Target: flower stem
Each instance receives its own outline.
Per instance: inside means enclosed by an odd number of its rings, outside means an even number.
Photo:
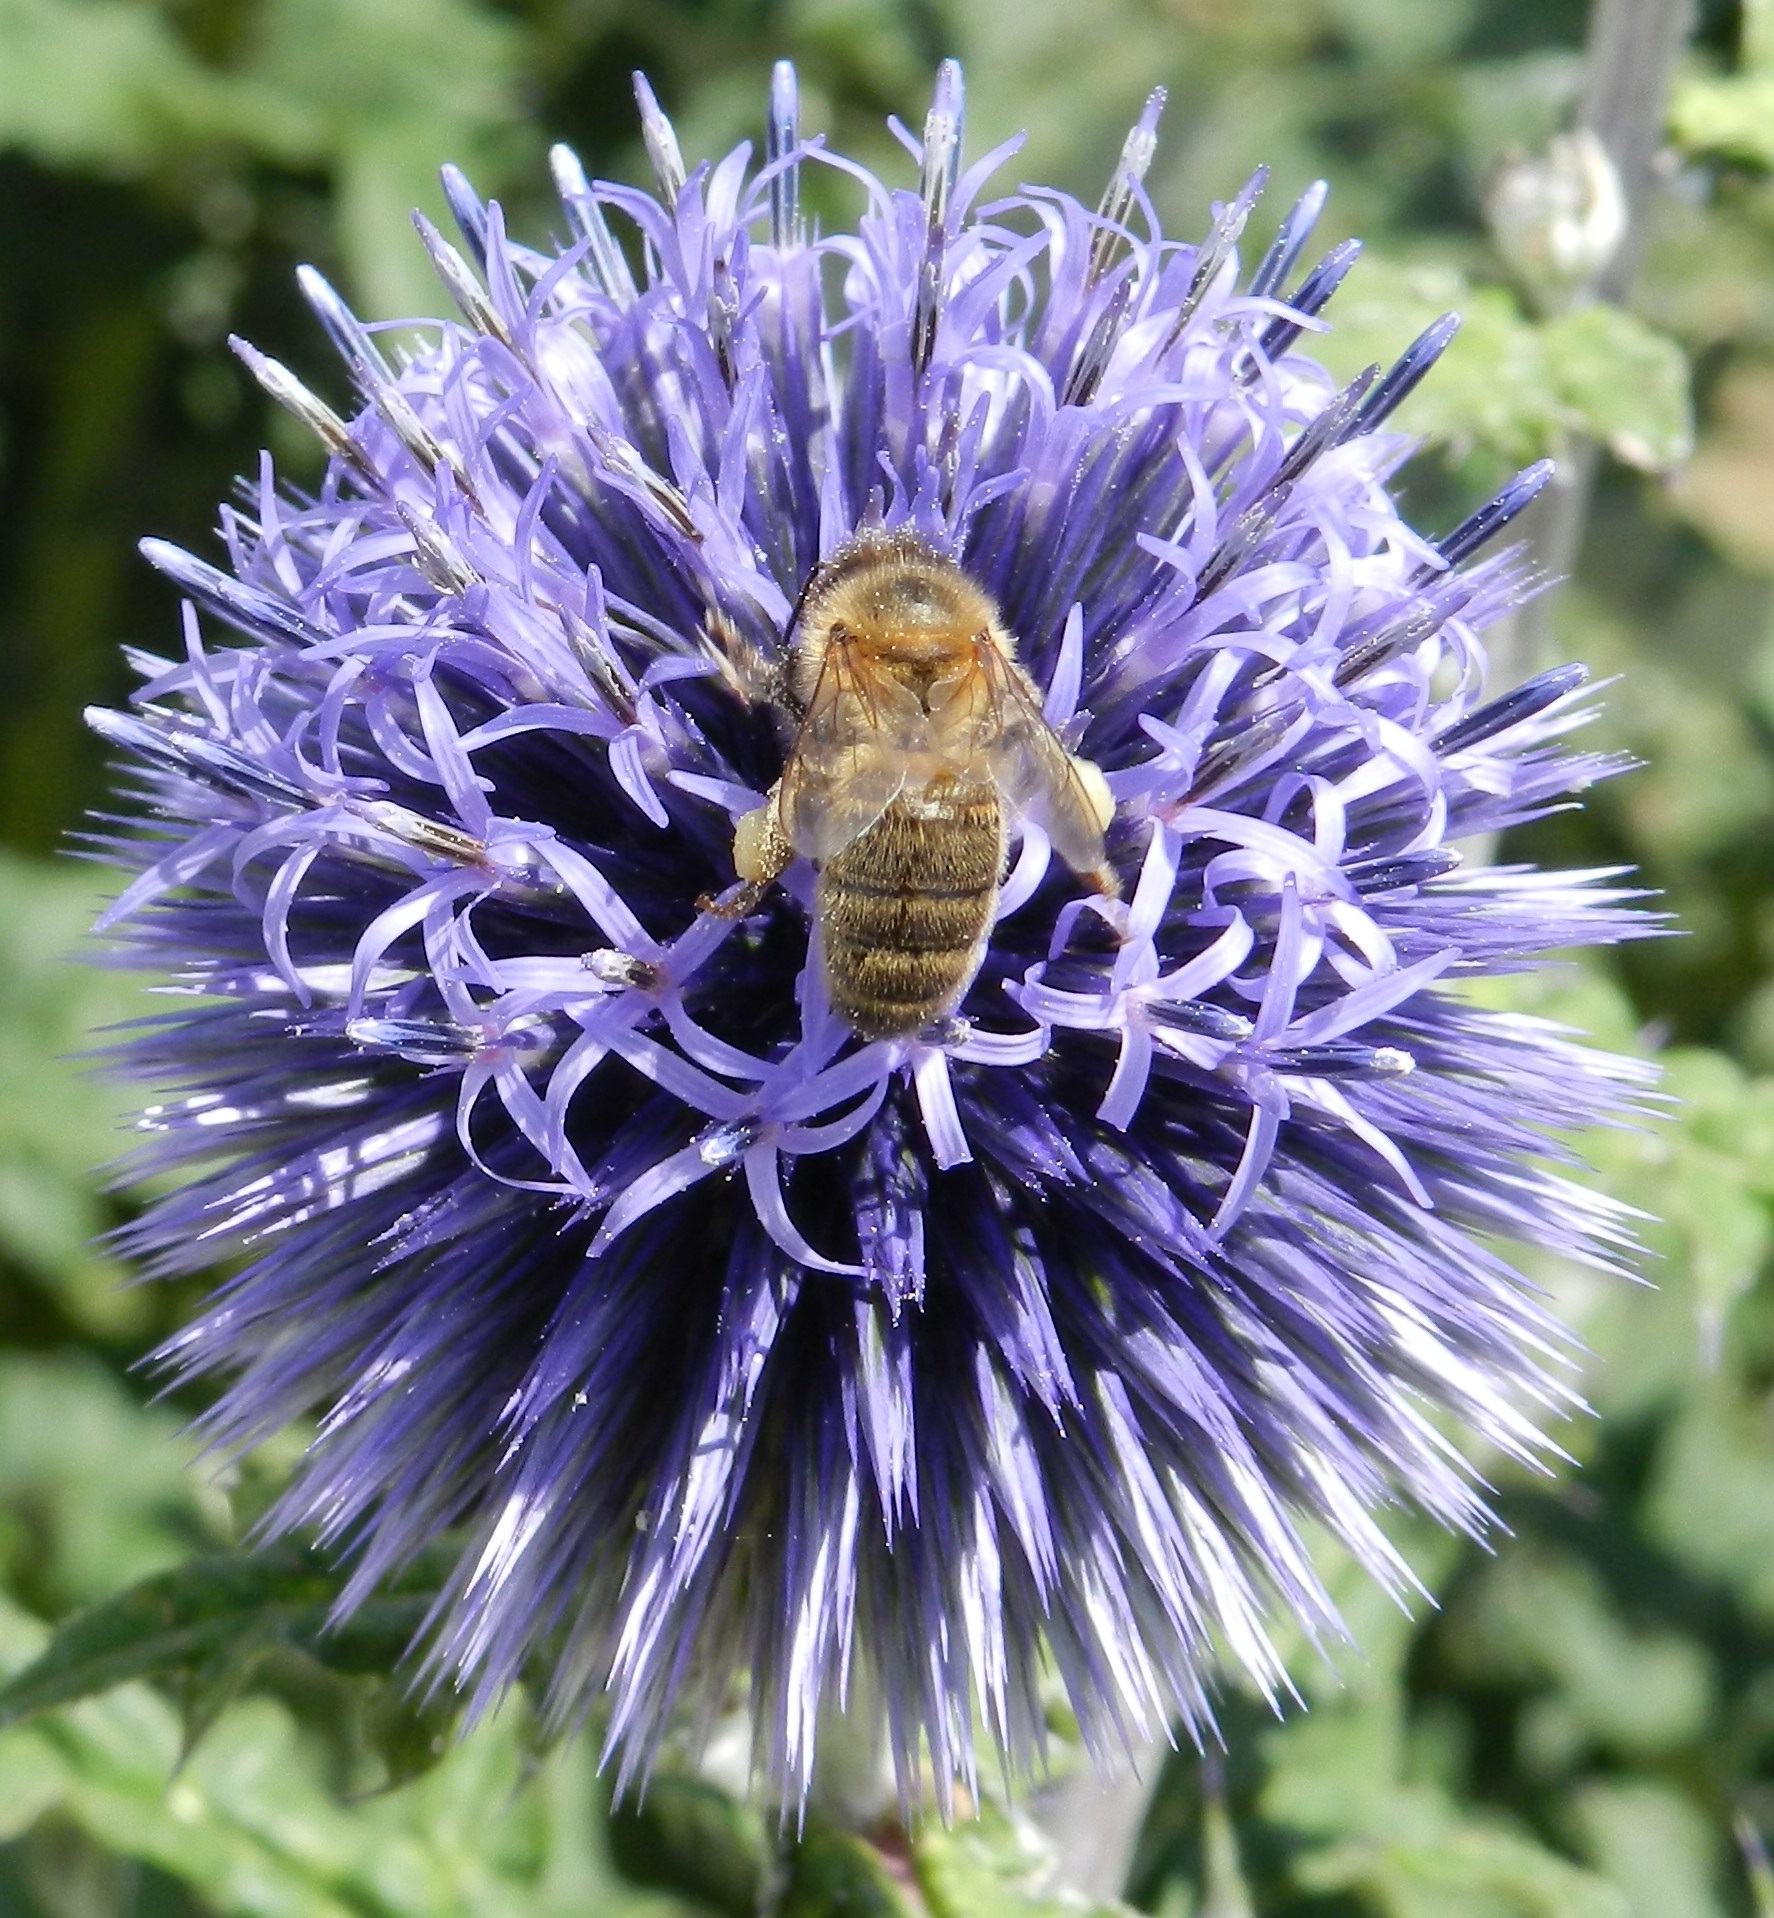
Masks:
[[[1044,1796],[1039,1818],[1058,1853],[1062,1878],[1067,1889],[1090,1898],[1115,1899],[1123,1895],[1156,1780],[1161,1775],[1168,1746],[1155,1739],[1131,1754],[1125,1773],[1107,1780],[1085,1765]]]
[[[1587,286],[1578,290],[1574,300],[1625,298],[1645,248],[1649,211],[1659,185],[1658,159],[1664,107],[1672,75],[1691,28],[1695,0],[1595,0],[1590,16],[1577,125],[1598,138],[1618,176],[1628,213],[1624,237]],[[1573,438],[1529,523],[1536,557],[1544,574],[1555,581],[1575,570],[1599,459],[1599,447],[1589,438]],[[1494,631],[1492,650],[1501,683],[1510,683],[1554,662],[1549,598],[1541,594]]]

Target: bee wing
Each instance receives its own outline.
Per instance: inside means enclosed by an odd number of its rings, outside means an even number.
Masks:
[[[1077,873],[1089,876],[1105,867],[1104,834],[1113,810],[1112,800],[1097,768],[1075,758],[1045,718],[1034,690],[1023,673],[998,645],[983,641],[979,645],[981,675],[988,686],[997,721],[995,735],[985,743],[983,755],[991,776],[1011,809],[1042,827],[1061,858]]]
[[[784,832],[797,851],[817,863],[830,859],[875,823],[904,787],[906,754],[919,746],[924,719],[917,698],[893,681],[869,670],[854,639],[838,628],[828,642],[817,681],[788,756],[777,803]]]

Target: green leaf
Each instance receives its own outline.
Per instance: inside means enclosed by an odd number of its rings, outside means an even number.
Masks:
[[[980,1806],[977,1816],[944,1826],[933,1821],[919,1830],[912,1849],[916,1877],[933,1918],[1110,1918],[1129,1909],[1113,1902],[1086,1904],[1060,1887],[1058,1862],[1040,1833],[1024,1818],[989,1801]]]
[[[1690,1570],[1723,1581],[1750,1614],[1765,1624],[1774,1620],[1774,1442],[1764,1406],[1752,1395],[1739,1396],[1725,1379],[1715,1379],[1708,1391],[1695,1393],[1670,1422],[1661,1438],[1643,1520],[1650,1540],[1676,1556]]]
[[[907,1893],[904,1875],[891,1870],[881,1851],[863,1839],[813,1817],[792,1854],[788,1879],[776,1918],[918,1918],[915,1901]]]
[[[0,0],[0,39],[7,55],[0,63],[0,145],[22,147],[48,164],[126,174],[139,172],[195,142],[238,140],[291,165],[315,159],[318,130],[298,103],[207,67],[194,58],[158,9],[124,0]]]
[[[522,144],[518,68],[523,45],[512,23],[474,0],[266,0],[257,8],[238,63],[228,66],[198,60],[160,9],[128,0],[0,0],[0,146],[19,146],[50,165],[132,175],[188,163],[192,151],[241,149],[290,169],[330,171],[337,189],[339,236],[353,293],[376,318],[435,313],[444,297],[407,221],[414,204],[443,215],[436,171],[444,160],[503,173],[508,156]]]
[[[755,1918],[772,1866],[772,1844],[763,1819],[755,1807],[739,1802],[713,1784],[697,1778],[667,1775],[654,1777],[637,1803],[613,1810],[608,1824],[612,1857],[619,1868],[636,1883],[682,1893],[731,1918]]]
[[[337,1627],[328,1626],[342,1579],[300,1546],[286,1545],[259,1552],[198,1558],[80,1612],[57,1629],[42,1655],[0,1687],[0,1727],[135,1679],[152,1678],[190,1684],[193,1674],[208,1674],[211,1685],[233,1677],[235,1664],[278,1647],[301,1651],[337,1673],[387,1673],[405,1653],[431,1602],[431,1593],[404,1584],[368,1601]]]
[[[1335,328],[1313,346],[1337,377],[1347,378],[1369,362],[1389,363],[1430,320],[1451,309],[1462,314],[1462,329],[1429,380],[1403,405],[1397,424],[1462,458],[1477,450],[1516,464],[1557,452],[1573,430],[1598,439],[1625,464],[1661,472],[1691,451],[1693,428],[1686,355],[1674,340],[1618,307],[1596,303],[1542,322],[1529,317],[1506,288],[1476,284],[1448,266],[1365,260],[1338,297]]]
[[[1301,1862],[1297,1882],[1308,1892],[1358,1894],[1369,1909],[1385,1918],[1630,1918],[1631,1909],[1618,1887],[1564,1859],[1530,1838],[1480,1823],[1451,1821],[1430,1837],[1386,1832],[1317,1852]]]
[[[1598,301],[1548,320],[1537,329],[1550,384],[1564,417],[1604,444],[1624,464],[1647,471],[1665,472],[1688,457],[1693,445],[1693,417],[1687,357],[1677,342],[1619,307]]]
[[[1712,1889],[1718,1840],[1710,1819],[1693,1800],[1669,1786],[1642,1778],[1590,1782],[1576,1794],[1575,1816],[1587,1850],[1609,1877],[1628,1891],[1633,1918],[1724,1918],[1726,1908]]]
[[[1482,1569],[1441,1636],[1446,1656],[1476,1685],[1514,1683],[1540,1691],[1540,1708],[1553,1702],[1570,1725],[1572,1743],[1595,1744],[1627,1759],[1678,1751],[1702,1737],[1715,1705],[1707,1660],[1698,1644],[1670,1630],[1631,1630],[1610,1605],[1610,1595],[1596,1573],[1571,1554],[1525,1542]]]
[[[1665,1055],[1666,1087],[1676,1106],[1641,1132],[1596,1135],[1583,1145],[1613,1191],[1642,1200],[1655,1215],[1643,1228],[1647,1243],[1660,1260],[1658,1300],[1616,1301],[1612,1317],[1630,1317],[1640,1337],[1663,1346],[1647,1355],[1664,1395],[1717,1365],[1732,1312],[1754,1289],[1774,1245],[1774,1080],[1749,1076],[1725,1054],[1707,1048],[1680,1048]],[[1682,1315],[1692,1328],[1690,1343],[1670,1348],[1668,1327]],[[1622,1380],[1612,1370],[1598,1381],[1609,1404]],[[1621,1337],[1630,1341],[1631,1327],[1622,1326]],[[1617,1355],[1633,1358],[1627,1345]]]
[[[94,1032],[152,1009],[135,977],[78,962],[101,954],[86,936],[105,894],[91,871],[0,853],[0,1252],[56,1298],[61,1308],[83,1328],[102,1334],[125,1334],[143,1322],[147,1301],[123,1287],[120,1268],[90,1243],[109,1221],[94,1182],[94,1169],[117,1156],[128,1141],[122,1125],[132,1099],[81,1056],[103,1042]]]
[[[181,1438],[178,1419],[165,1407],[140,1405],[126,1386],[89,1353],[0,1352],[0,1572],[37,1610],[53,1616],[169,1568],[189,1556],[194,1544],[215,1546],[226,1536],[227,1511],[219,1493],[190,1470],[191,1443]]]
[[[499,185],[519,125],[518,64],[522,44],[510,21],[471,0],[381,0],[369,7],[352,0],[267,0],[247,70],[257,85],[317,116],[325,127],[336,190],[336,224],[351,294],[372,318],[404,318],[437,313],[448,302],[408,217],[416,205],[441,222],[448,219],[437,177],[441,163],[455,161],[486,187]]]
[[[47,1813],[85,1833],[114,1855],[141,1861],[190,1888],[206,1910],[238,1918],[490,1918],[690,1918],[683,1904],[622,1886],[606,1854],[593,1748],[579,1740],[538,1758],[522,1706],[502,1712],[461,1739],[418,1781],[347,1805],[330,1784],[327,1755],[282,1706],[267,1698],[245,1699],[223,1712],[203,1746],[180,1767],[180,1729],[173,1708],[144,1686],[130,1685],[0,1733],[0,1832]],[[15,1635],[0,1604],[0,1650]]]
[[[1433,319],[1452,309],[1461,315],[1461,329],[1430,377],[1412,394],[1396,416],[1397,427],[1447,449],[1459,460],[1477,450],[1515,466],[1548,453],[1559,431],[1562,407],[1535,327],[1506,288],[1475,285],[1460,272],[1442,265],[1364,259],[1337,297],[1334,329],[1309,346],[1338,378],[1348,379],[1369,362],[1390,363]]]
[[[187,1760],[225,1712],[241,1695],[262,1654],[249,1637],[239,1637],[220,1646],[208,1656],[156,1676],[178,1710],[182,1733],[181,1764]]]
[[[1297,1893],[1345,1897],[1373,1918],[1628,1918],[1627,1907],[1615,1887],[1505,1821],[1460,1802],[1418,1744],[1409,1705],[1420,1628],[1397,1616],[1390,1634],[1373,1618],[1373,1658],[1354,1665],[1341,1689],[1314,1685],[1312,1710],[1258,1733],[1259,1752],[1244,1757],[1260,1771],[1262,1783],[1250,1806],[1233,1801],[1240,1818],[1253,1814],[1249,1829],[1237,1831],[1238,1849],[1251,1864],[1259,1893],[1256,1909],[1269,1910],[1270,1884],[1255,1866],[1285,1858],[1285,1883]],[[1430,1591],[1444,1591],[1458,1551],[1442,1539],[1440,1553],[1426,1550],[1406,1534]],[[1367,1651],[1371,1619],[1352,1604],[1352,1637]],[[1384,1603],[1369,1580],[1355,1594],[1371,1606]],[[1214,1834],[1204,1831],[1203,1859]],[[1683,1700],[1684,1725],[1694,1717]]]
[[[1764,169],[1774,170],[1774,71],[1762,70],[1731,78],[1692,78],[1676,86],[1668,110],[1668,127],[1677,144],[1691,153],[1716,153]]]
[[[376,1675],[369,1686],[369,1695],[360,1721],[363,1744],[381,1766],[382,1777],[375,1789],[397,1788],[421,1777],[445,1758],[458,1731],[461,1715],[456,1695],[447,1690],[432,1694],[416,1691],[397,1676]]]
[[[1243,1873],[1236,1827],[1220,1790],[1205,1796],[1202,1808],[1203,1893],[1198,1918],[1256,1918],[1254,1903]]]

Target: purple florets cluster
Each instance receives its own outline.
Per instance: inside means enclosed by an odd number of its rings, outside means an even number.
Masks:
[[[1545,479],[1536,468],[1440,541],[1405,525],[1387,486],[1410,446],[1386,421],[1452,336],[1451,319],[1340,392],[1298,347],[1355,257],[1351,243],[1298,272],[1324,194],[1307,194],[1248,273],[1237,250],[1260,180],[1219,212],[1202,244],[1164,240],[1143,188],[1160,102],[1147,107],[1098,212],[1045,188],[980,203],[1012,149],[963,165],[960,75],[945,67],[904,191],[802,137],[787,68],[777,70],[765,166],[744,150],[687,174],[669,124],[641,89],[659,196],[599,183],[556,150],[568,243],[532,252],[450,172],[463,251],[419,224],[459,316],[395,359],[312,272],[302,285],[358,388],[349,421],[248,346],[241,357],[331,450],[316,498],[261,475],[224,519],[226,569],[155,543],[148,555],[187,595],[182,659],[145,658],[134,710],[93,721],[131,759],[138,810],[106,846],[137,873],[106,919],[131,963],[174,974],[190,1000],[128,1041],[127,1069],[160,1086],[145,1166],[188,1174],[127,1235],[153,1271],[241,1263],[164,1357],[181,1374],[227,1377],[207,1429],[230,1448],[318,1412],[318,1435],[275,1515],[356,1553],[349,1603],[446,1532],[462,1547],[428,1635],[432,1665],[487,1701],[542,1656],[561,1718],[598,1706],[626,1776],[644,1771],[680,1711],[721,1709],[747,1673],[757,1764],[792,1806],[811,1777],[819,1718],[846,1699],[879,1719],[902,1784],[972,1778],[981,1741],[1038,1763],[1050,1671],[1096,1749],[1204,1720],[1216,1643],[1272,1690],[1284,1681],[1262,1621],[1277,1606],[1320,1634],[1337,1628],[1299,1527],[1316,1520],[1391,1586],[1409,1579],[1372,1515],[1397,1494],[1459,1528],[1484,1518],[1442,1415],[1517,1458],[1538,1456],[1537,1418],[1565,1402],[1559,1327],[1495,1245],[1511,1238],[1608,1264],[1622,1239],[1615,1212],[1550,1169],[1548,1133],[1630,1105],[1639,1070],[1462,995],[1461,984],[1640,924],[1605,876],[1463,864],[1452,848],[1540,815],[1612,767],[1562,743],[1587,714],[1574,668],[1492,695],[1478,633],[1526,590],[1519,554],[1474,557]],[[802,861],[743,919],[698,905],[733,885],[732,828],[783,769],[777,715],[738,696],[733,659],[775,657],[816,562],[871,521],[909,525],[995,597],[1055,730],[1108,775],[1122,903],[1087,894],[1031,821],[1017,832],[987,958],[954,1018],[918,1038],[862,1042],[831,1010],[808,952],[812,876]],[[812,165],[847,176],[862,208],[853,231],[807,232],[798,187]]]

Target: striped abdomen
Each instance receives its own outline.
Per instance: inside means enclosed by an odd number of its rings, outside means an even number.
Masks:
[[[997,788],[989,782],[959,784],[944,776],[918,793],[902,793],[870,828],[826,862],[818,876],[816,904],[828,991],[836,1008],[865,1038],[912,1035],[953,1009],[970,983],[983,957],[1005,863],[1005,821]]]

